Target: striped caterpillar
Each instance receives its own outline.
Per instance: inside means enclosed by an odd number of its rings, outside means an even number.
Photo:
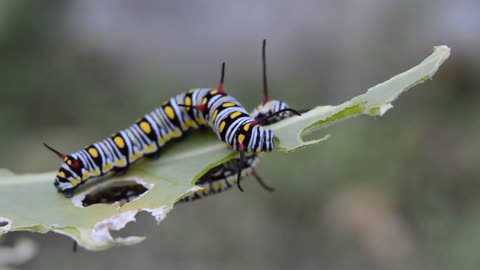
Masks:
[[[211,169],[197,180],[194,184],[203,188],[179,200],[178,202],[189,202],[222,192],[229,189],[235,185],[242,179],[237,176],[240,170],[241,177],[245,177],[248,175],[252,175],[259,183],[262,187],[268,191],[273,191],[273,189],[264,183],[261,177],[257,173],[255,169],[260,161],[261,157],[261,153],[251,154],[245,156],[244,168],[240,168],[240,159],[232,159]],[[265,117],[265,116],[274,114],[278,111],[288,108],[287,104],[283,102],[274,100],[261,105],[256,108],[252,114],[252,118],[259,120]],[[294,115],[290,112],[285,112],[270,119],[267,124],[272,124]]]
[[[199,88],[190,90],[173,97],[126,129],[122,130],[99,142],[90,145],[79,151],[66,155],[45,144],[47,148],[59,156],[63,162],[55,177],[54,186],[66,197],[71,197],[75,189],[92,178],[102,176],[111,172],[123,174],[131,164],[145,156],[157,156],[162,148],[169,140],[182,138],[186,131],[206,126],[210,127],[216,134],[221,141],[240,153],[237,175],[237,186],[242,190],[239,180],[245,164],[245,153],[251,153],[268,152],[274,149],[274,136],[272,130],[261,128],[262,124],[286,112],[299,113],[288,107],[277,111],[273,114],[265,115],[257,119],[252,118],[237,100],[223,91],[225,65],[223,62],[220,82],[217,89]],[[266,78],[265,47],[266,43],[264,39],[263,46],[263,70],[264,74],[263,106],[274,106],[278,101],[269,101]]]

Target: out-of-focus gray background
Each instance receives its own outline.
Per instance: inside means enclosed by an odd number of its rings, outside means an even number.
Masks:
[[[264,192],[254,181],[244,181],[244,193],[233,190],[192,204],[177,206],[159,226],[146,214],[139,215],[137,223],[128,225],[127,232],[149,237],[143,244],[94,253],[81,250],[76,254],[71,253],[71,240],[56,234],[12,233],[2,237],[9,241],[18,236],[29,236],[40,244],[40,254],[20,269],[249,269],[478,269],[480,265],[480,168],[479,164],[480,110],[480,2],[472,0],[452,1],[405,1],[383,0],[355,1],[181,1],[125,0],[29,1],[0,1],[0,166],[21,173],[57,170],[58,160],[41,146],[46,141],[67,152],[74,151],[128,125],[172,95],[193,87],[216,87],[221,60],[227,62],[226,89],[250,109],[261,101],[261,39],[268,38],[269,83],[272,97],[287,101],[293,108],[308,108],[320,104],[337,104],[415,65],[432,52],[432,46],[446,44],[452,48],[452,56],[433,79],[401,97],[395,104],[396,108],[380,118],[360,117],[329,129],[333,137],[326,142],[291,154],[273,153],[266,156],[258,171],[277,190],[273,193]]]

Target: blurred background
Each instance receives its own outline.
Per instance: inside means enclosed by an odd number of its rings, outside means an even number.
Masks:
[[[326,142],[291,154],[273,153],[266,156],[258,170],[265,181],[277,189],[274,193],[265,192],[252,180],[244,182],[245,193],[234,190],[193,203],[177,206],[158,227],[148,214],[140,214],[136,222],[116,235],[132,234],[148,236],[143,244],[100,252],[71,252],[72,240],[57,234],[11,233],[1,238],[8,243],[20,237],[32,238],[39,247],[38,255],[18,269],[299,269],[480,269],[480,168],[479,164],[480,110],[480,2],[473,0],[449,1],[444,0],[292,1],[189,1],[119,0],[35,1],[0,1],[0,166],[20,173],[57,170],[58,160],[41,145],[46,141],[65,152],[71,152],[127,126],[171,96],[193,87],[217,87],[221,61],[227,61],[226,89],[249,109],[261,102],[261,40],[268,38],[267,58],[271,96],[286,101],[294,108],[310,108],[317,105],[338,104],[415,65],[431,53],[434,45],[449,45],[453,53],[434,78],[404,95],[394,103],[396,108],[380,118],[359,117],[327,129],[333,136]]]

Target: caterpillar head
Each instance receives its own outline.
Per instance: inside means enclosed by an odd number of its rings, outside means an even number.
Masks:
[[[66,197],[72,197],[73,191],[76,187],[82,183],[80,173],[81,169],[83,166],[81,160],[71,155],[65,155],[45,144],[44,144],[47,148],[53,152],[62,159],[63,163],[61,164],[60,168],[57,173],[54,181],[54,185],[57,189],[59,193],[60,191]]]

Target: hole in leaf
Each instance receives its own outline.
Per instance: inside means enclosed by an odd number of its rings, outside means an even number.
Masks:
[[[6,219],[8,218],[0,217],[0,235],[2,232],[9,231],[11,228],[12,220]]]
[[[118,181],[112,182],[97,186],[87,192],[80,194],[74,198],[74,204],[77,206],[87,207],[96,204],[113,204],[121,206],[134,200],[138,198],[143,194],[149,190],[153,185],[146,184],[139,181],[131,180],[127,180],[125,181]],[[79,202],[80,200],[81,204]]]

